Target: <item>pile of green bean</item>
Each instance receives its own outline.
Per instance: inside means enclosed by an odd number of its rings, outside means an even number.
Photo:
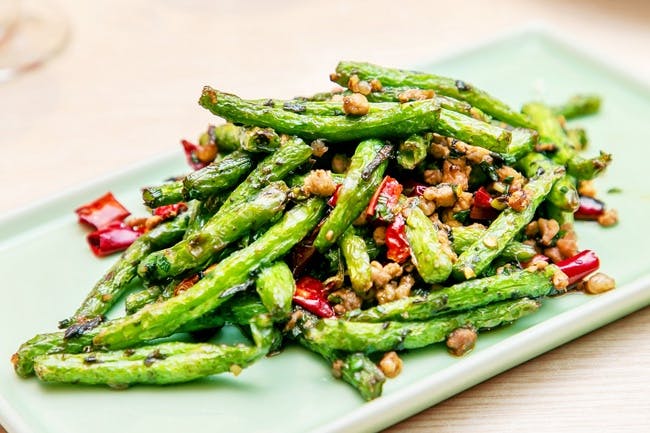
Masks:
[[[94,286],[73,316],[61,322],[62,331],[38,335],[22,345],[12,359],[16,372],[23,377],[35,374],[44,381],[116,386],[180,383],[228,371],[234,374],[287,344],[298,344],[322,356],[336,374],[369,400],[380,396],[385,379],[399,373],[401,361],[393,354],[446,341],[451,350],[462,354],[473,347],[477,331],[508,324],[538,309],[543,298],[560,293],[585,275],[574,276],[570,267],[563,267],[570,258],[550,255],[572,229],[573,217],[579,206],[578,185],[599,175],[611,160],[607,153],[588,159],[577,154],[587,142],[583,131],[568,128],[565,120],[597,112],[601,101],[595,96],[576,97],[557,108],[533,101],[518,111],[467,82],[425,73],[385,68],[365,63],[341,62],[330,78],[343,87],[335,91],[287,100],[247,100],[205,86],[198,103],[227,122],[202,134],[198,145],[217,147],[215,160],[184,177],[143,189],[144,203],[151,208],[185,201],[187,210],[141,235]],[[249,337],[249,344],[215,344],[196,331],[215,330],[234,324]],[[104,317],[123,298],[127,314],[107,321]],[[545,240],[542,224],[562,227]],[[459,348],[454,345],[460,329],[468,331]],[[386,366],[386,354],[392,354],[392,368]]]

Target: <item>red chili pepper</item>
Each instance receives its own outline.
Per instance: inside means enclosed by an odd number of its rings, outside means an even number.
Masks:
[[[493,220],[499,215],[499,211],[493,208],[489,208],[474,206],[472,206],[471,210],[469,215],[471,219],[476,220]]]
[[[387,258],[396,262],[399,263],[406,261],[411,254],[410,246],[406,237],[405,226],[405,222],[403,217],[400,212],[395,218],[391,224],[386,228],[385,240],[387,248]]]
[[[492,200],[493,198],[485,188],[481,186],[475,193],[474,196],[473,205],[477,207],[486,208],[492,208]]]
[[[109,192],[92,202],[79,207],[75,211],[78,216],[78,222],[90,225],[96,229],[100,229],[115,221],[121,221],[131,214],[122,204],[117,201],[111,192]]]
[[[322,282],[310,276],[305,276],[296,281],[296,290],[292,301],[320,317],[330,317],[334,316],[334,311],[327,301],[324,287]]]
[[[605,203],[597,199],[591,197],[585,196],[580,196],[579,202],[579,206],[578,210],[574,213],[575,218],[579,220],[597,220],[599,216],[603,214],[605,210]]]
[[[407,196],[411,197],[418,196],[422,196],[424,192],[429,186],[425,184],[417,182],[411,179],[407,179],[404,183],[404,191]]]
[[[391,221],[394,217],[394,211],[398,204],[400,196],[403,190],[403,186],[395,179],[387,175],[375,192],[370,201],[366,212],[368,216],[374,216],[381,221]]]
[[[169,205],[165,205],[158,207],[153,210],[154,215],[162,217],[163,220],[165,220],[173,218],[183,211],[187,210],[187,206],[183,201],[178,203]]]
[[[103,257],[119,251],[125,250],[130,245],[141,235],[141,232],[135,230],[128,225],[120,221],[116,221],[91,233],[87,237],[88,243],[92,251],[96,256]]]
[[[203,162],[198,158],[197,153],[199,146],[186,140],[181,140],[181,144],[182,144],[187,161],[191,168],[197,170],[209,165],[209,162]]]
[[[590,250],[584,250],[576,255],[563,260],[555,264],[569,277],[569,285],[575,284],[588,275],[598,270],[600,264],[599,259],[594,251]]]
[[[476,220],[493,220],[498,216],[499,212],[492,205],[493,198],[484,187],[481,187],[474,193],[473,204],[470,210],[470,218]]]
[[[339,192],[342,185],[343,184],[337,184],[335,188],[335,190],[331,197],[329,199],[327,203],[330,207],[335,207],[337,203],[338,199]]]

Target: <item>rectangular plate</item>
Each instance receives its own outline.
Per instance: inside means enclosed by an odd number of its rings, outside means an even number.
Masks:
[[[482,334],[475,350],[461,359],[450,357],[441,345],[405,354],[403,374],[385,384],[384,397],[364,404],[354,390],[331,377],[329,367],[320,358],[293,346],[274,358],[265,359],[237,376],[223,375],[185,385],[161,387],[138,386],[124,392],[98,387],[46,386],[34,379],[22,380],[14,374],[8,360],[19,344],[39,332],[53,331],[58,320],[73,312],[87,291],[114,259],[93,259],[83,239],[85,232],[76,222],[72,209],[111,189],[130,209],[139,209],[139,188],[185,170],[182,158],[178,154],[142,165],[3,219],[0,228],[0,271],[3,281],[0,291],[0,422],[11,432],[113,433],[128,426],[128,430],[166,432],[219,430],[233,432],[375,431],[396,422],[488,378],[650,303],[650,266],[645,258],[646,248],[638,233],[650,212],[650,191],[639,180],[650,158],[650,147],[645,144],[650,134],[650,93],[647,88],[540,31],[528,31],[422,67],[440,74],[465,78],[516,106],[533,98],[556,103],[577,92],[597,92],[606,98],[601,114],[578,122],[586,127],[592,140],[591,153],[600,148],[614,152],[615,162],[598,186],[608,204],[619,210],[621,225],[607,230],[592,224],[578,224],[581,248],[593,248],[600,254],[604,271],[614,276],[620,287],[599,297],[572,294],[546,301],[540,312],[509,327]],[[620,194],[603,193],[613,187],[623,188]]]

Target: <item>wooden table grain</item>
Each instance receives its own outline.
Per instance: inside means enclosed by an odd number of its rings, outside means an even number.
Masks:
[[[201,85],[209,83],[252,98],[264,90],[264,95],[286,97],[330,88],[327,75],[339,59],[365,59],[383,64],[409,65],[434,58],[538,20],[639,77],[650,81],[650,5],[644,1],[581,0],[569,2],[557,0],[519,2],[514,0],[408,1],[399,3],[386,0],[321,2],[314,0],[252,1],[164,0],[58,0],[71,20],[71,40],[63,53],[43,67],[0,85],[0,183],[2,190],[0,213],[9,212],[139,161],[176,149],[181,137],[193,138],[211,118],[195,104]],[[491,379],[390,428],[388,432],[505,432],[525,430],[529,432],[650,432],[650,308],[646,308]]]

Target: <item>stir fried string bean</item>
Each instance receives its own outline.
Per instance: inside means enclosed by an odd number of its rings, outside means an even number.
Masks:
[[[615,287],[614,279],[597,272],[601,263],[594,251],[579,249],[573,219],[590,219],[608,227],[617,223],[616,213],[597,199],[591,180],[603,171],[612,158],[606,152],[589,159],[579,155],[588,143],[585,131],[566,124],[566,120],[598,112],[601,97],[581,94],[555,106],[528,102],[520,112],[485,91],[459,79],[356,62],[340,62],[331,79],[346,88],[295,99],[246,99],[205,86],[198,104],[227,122],[210,126],[199,136],[198,145],[182,141],[192,172],[142,189],[143,202],[153,213],[136,233],[137,224],[123,219],[130,213],[114,200],[110,202],[122,219],[113,222],[135,239],[93,288],[72,317],[60,323],[66,330],[37,335],[20,346],[11,361],[18,376],[35,375],[45,382],[127,387],[138,384],[174,384],[227,372],[238,375],[244,368],[294,343],[323,357],[335,377],[347,382],[365,401],[380,397],[385,382],[410,366],[399,358],[402,352],[444,342],[455,356],[473,349],[478,333],[513,322],[536,311],[547,298],[577,288],[596,294]],[[214,342],[217,331],[235,326],[248,341],[229,345]],[[123,297],[127,315],[118,316],[113,308]]]

